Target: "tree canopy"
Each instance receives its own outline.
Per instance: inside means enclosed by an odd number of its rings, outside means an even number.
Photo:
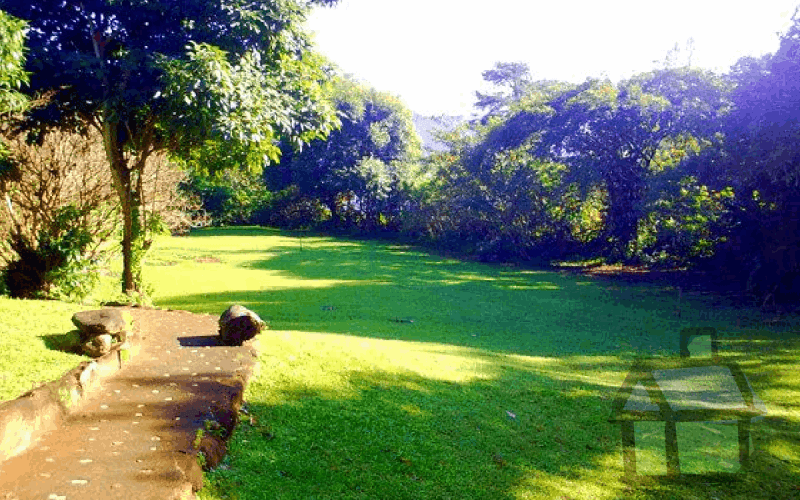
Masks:
[[[183,155],[209,141],[225,141],[233,157],[261,164],[279,157],[276,141],[286,140],[299,144],[325,135],[337,124],[333,109],[320,100],[313,69],[306,64],[309,43],[301,27],[310,4],[332,5],[336,0],[275,0],[254,2],[233,0],[212,3],[201,0],[174,2],[145,0],[45,0],[34,2],[0,1],[0,8],[28,22],[30,93],[47,96],[46,104],[29,113],[29,125],[42,129],[49,126],[90,125],[101,131],[123,214],[123,290],[128,291],[139,289],[138,256],[147,248],[140,173],[152,152],[166,149]]]
[[[20,90],[23,85],[28,83],[28,75],[24,70],[25,54],[24,45],[25,37],[24,32],[25,22],[15,18],[0,10],[0,62],[0,113],[12,111],[19,111],[24,107],[25,99]]]
[[[265,172],[268,186],[274,189],[285,189],[290,186],[296,187],[301,195],[318,199],[332,211],[334,220],[345,221],[347,208],[353,206],[342,203],[341,196],[356,196],[360,217],[365,217],[373,224],[382,211],[383,204],[393,197],[402,183],[408,179],[409,164],[420,154],[420,141],[414,130],[411,112],[395,97],[342,77],[335,79],[332,96],[342,123],[340,128],[332,132],[328,138],[312,142],[300,151],[286,151],[280,165]]]
[[[529,67],[526,63],[516,62],[497,62],[493,68],[482,72],[483,79],[495,88],[495,92],[487,93],[476,91],[476,100],[475,107],[482,110],[486,113],[485,117],[493,116],[506,112],[511,104],[520,100],[528,93],[532,84],[532,78]]]
[[[526,144],[534,157],[570,166],[568,177],[587,190],[601,183],[607,193],[606,233],[612,254],[623,257],[628,251],[628,246],[635,241],[639,220],[643,214],[648,175],[659,169],[653,163],[666,160],[665,155],[686,154],[682,145],[688,138],[712,136],[718,123],[717,116],[729,108],[722,82],[709,73],[689,68],[676,68],[656,71],[640,75],[616,85],[604,80],[590,80],[579,86],[543,82],[533,86],[537,92],[520,101],[521,109],[491,130],[483,143],[474,150],[471,161],[479,163],[492,160],[500,151],[512,150]]]

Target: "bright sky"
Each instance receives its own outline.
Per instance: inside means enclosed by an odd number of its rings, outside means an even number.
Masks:
[[[481,72],[492,67],[496,61],[529,63],[534,79],[552,79],[580,82],[591,76],[607,76],[615,81],[653,69],[676,43],[684,47],[689,37],[694,39],[693,65],[725,72],[740,56],[773,53],[779,46],[779,35],[790,26],[793,13],[800,0],[658,0],[342,0],[333,8],[317,8],[309,20],[308,29],[314,32],[317,49],[348,73],[380,90],[399,96],[412,111],[426,115],[453,114],[467,115],[471,114],[475,91],[484,88]]]

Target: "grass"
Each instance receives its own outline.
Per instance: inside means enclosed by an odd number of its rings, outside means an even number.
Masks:
[[[43,383],[58,378],[87,357],[69,351],[69,346],[73,345],[77,340],[71,320],[72,314],[87,307],[51,301],[32,301],[18,300],[0,297],[0,379],[0,401],[10,400]]]
[[[207,477],[208,486],[200,495],[205,500],[279,498],[450,498],[527,499],[796,498],[800,493],[800,382],[795,370],[800,357],[795,317],[775,331],[763,330],[759,311],[738,308],[713,295],[683,292],[680,317],[676,316],[677,290],[666,285],[634,285],[572,274],[483,265],[436,257],[406,246],[306,237],[262,229],[203,230],[189,237],[160,239],[145,264],[146,278],[154,285],[156,305],[219,314],[232,302],[248,306],[270,322],[272,330],[261,336],[260,370],[246,394],[248,414],[231,441],[231,455]],[[636,483],[623,483],[618,429],[607,423],[612,400],[635,355],[672,355],[678,350],[678,331],[685,326],[716,326],[723,339],[723,356],[742,365],[770,414],[754,428],[753,470],[736,476],[706,475],[669,479],[653,476]],[[13,398],[43,381],[55,379],[85,358],[64,351],[72,340],[71,314],[86,307],[55,302],[0,299],[0,400]],[[723,470],[735,470],[729,446],[719,458],[708,454],[731,429],[717,428],[710,441],[697,433],[697,450],[681,450],[682,460]],[[642,468],[658,470],[661,458],[658,429],[636,428],[641,442],[650,448],[640,456]]]
[[[543,499],[796,498],[800,492],[800,380],[794,371],[800,356],[795,325],[776,331],[762,330],[759,312],[735,308],[716,296],[683,293],[680,317],[676,316],[677,291],[671,287],[623,284],[559,273],[481,265],[437,257],[404,246],[313,237],[295,238],[290,234],[261,229],[202,230],[189,237],[161,239],[148,258],[145,277],[154,284],[156,305],[219,314],[231,303],[244,304],[270,322],[272,330],[261,336],[260,370],[246,393],[248,416],[231,441],[231,454],[209,477],[202,499],[409,498]],[[623,483],[618,430],[607,423],[611,402],[635,355],[678,353],[678,331],[685,326],[716,326],[724,341],[723,355],[740,363],[770,412],[755,428],[752,471],[734,476],[689,476],[673,480],[653,476],[635,484]]]

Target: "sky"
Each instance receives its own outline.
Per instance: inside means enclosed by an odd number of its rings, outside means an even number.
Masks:
[[[534,78],[582,82],[588,77],[608,77],[614,82],[655,68],[676,44],[685,48],[689,39],[693,39],[692,65],[724,72],[741,57],[775,52],[779,45],[779,37],[791,24],[791,18],[800,0],[657,0],[342,0],[335,7],[314,9],[306,26],[314,35],[316,49],[335,63],[341,70],[378,89],[398,96],[414,112],[425,115],[471,115],[476,90],[488,90],[480,74],[500,62],[527,62]],[[690,53],[684,50],[684,61]]]

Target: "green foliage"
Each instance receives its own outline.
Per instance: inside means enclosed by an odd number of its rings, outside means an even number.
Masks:
[[[260,169],[266,160],[276,161],[280,151],[273,144],[280,139],[297,146],[328,133],[337,124],[334,109],[323,100],[319,82],[325,74],[308,54],[309,43],[301,27],[310,4],[297,0],[210,4],[200,0],[179,2],[127,2],[91,0],[75,5],[57,0],[43,0],[34,4],[0,0],[0,8],[29,21],[29,66],[31,70],[30,93],[49,93],[50,99],[28,119],[30,125],[40,130],[51,126],[92,125],[101,132],[120,201],[123,224],[123,292],[134,291],[140,286],[137,249],[142,249],[138,214],[142,208],[142,173],[151,153],[166,150],[188,158],[190,150],[210,143],[225,143],[228,152],[219,166],[223,169],[237,163]],[[318,0],[310,3],[333,5],[334,0]]]
[[[595,82],[566,102],[553,119],[543,144],[550,145],[565,141],[569,145],[564,153],[578,156],[564,158],[579,172],[577,179],[593,184],[600,180],[608,193],[606,232],[611,244],[611,251],[619,256],[631,254],[621,249],[636,239],[638,223],[644,212],[650,165],[667,144],[672,148],[681,137],[693,136],[709,136],[713,134],[716,116],[726,105],[721,85],[712,74],[689,68],[680,68],[660,71],[637,76],[628,81],[620,83],[617,93],[609,83]]]
[[[404,196],[403,190],[415,170],[415,161],[420,153],[420,141],[414,130],[411,113],[397,98],[343,78],[334,80],[332,95],[341,119],[341,127],[331,133],[327,139],[315,141],[301,150],[291,150],[288,144],[284,146],[285,153],[280,165],[265,172],[266,183],[271,189],[279,191],[295,186],[298,198],[317,199],[331,211],[331,226],[338,228],[359,227],[368,231],[383,226],[386,221],[396,216]]]
[[[298,146],[327,135],[337,123],[333,107],[325,100],[323,86],[326,74],[320,58],[310,53],[299,59],[281,56],[279,72],[271,72],[257,51],[245,52],[236,65],[229,62],[230,54],[217,47],[207,44],[193,43],[189,48],[186,60],[161,58],[166,83],[160,97],[179,119],[168,124],[168,132],[187,137],[187,149],[182,152],[199,173],[212,174],[231,167],[246,167],[257,174],[266,163],[277,163],[282,155],[277,140],[285,139]],[[205,142],[197,142],[202,137],[208,138]]]
[[[80,211],[71,205],[61,207],[47,226],[40,230],[34,241],[19,231],[12,232],[7,243],[16,256],[2,272],[2,279],[10,295],[16,298],[26,298],[47,297],[65,300],[82,300],[89,295],[98,283],[97,261],[86,256],[86,250],[94,241],[92,233],[83,225]]]
[[[498,152],[491,160],[461,171],[453,170],[445,177],[447,184],[444,188],[447,195],[436,210],[444,213],[449,212],[454,226],[446,239],[454,238],[453,242],[461,246],[459,250],[474,254],[487,261],[530,260],[546,254],[553,259],[566,250],[553,245],[555,241],[564,246],[570,244],[572,218],[576,212],[574,190],[563,182],[564,165],[534,159],[524,147],[515,150]]]
[[[0,10],[0,115],[10,112],[22,111],[26,107],[27,100],[23,94],[19,91],[22,86],[28,82],[28,75],[24,70],[25,50],[24,43],[25,39],[24,30],[26,26],[25,22],[15,18]],[[5,176],[14,169],[8,159],[9,152],[0,139],[0,176]]]
[[[21,87],[28,83],[28,73],[24,71],[25,51],[25,31],[26,25],[25,21],[15,18],[0,9],[0,113],[5,113],[11,111],[20,111],[25,107],[26,99],[20,91]]]
[[[325,225],[331,219],[332,211],[318,199],[306,196],[302,196],[296,186],[291,186],[286,189],[277,193],[273,202],[269,208],[264,221],[267,225],[289,229],[308,229]]]
[[[207,176],[195,173],[185,188],[188,192],[198,197],[203,207],[211,216],[214,223],[218,225],[237,225],[262,223],[264,219],[264,213],[268,211],[273,202],[274,194],[269,191],[263,183],[260,176],[251,174],[249,172],[231,169],[212,176]]]
[[[732,68],[727,80],[734,89],[731,94],[732,109],[723,122],[720,137],[696,167],[698,179],[716,191],[731,187],[735,194],[732,210],[733,216],[726,235],[727,241],[713,265],[746,284],[748,291],[762,304],[773,302],[795,302],[800,288],[800,233],[798,229],[800,190],[800,115],[798,108],[800,89],[796,83],[800,77],[800,17],[796,12],[792,24],[782,36],[779,49],[774,53],[759,58],[747,57],[741,59]]]
[[[696,178],[687,177],[680,180],[677,186],[677,191],[661,198],[654,204],[653,209],[641,222],[638,235],[638,246],[643,255],[652,263],[672,265],[685,265],[712,257],[717,247],[724,239],[724,235],[719,229],[719,225],[729,214],[729,206],[735,195],[730,187],[717,192],[710,190],[707,186],[699,184]]]
[[[193,447],[198,449],[205,435],[205,433],[204,429],[197,429],[195,432],[195,437],[193,441]]]
[[[503,175],[501,164],[522,154],[541,165],[558,165],[559,169],[547,175],[541,169],[535,177],[548,192],[539,192],[534,197],[541,202],[534,208],[523,205],[513,213],[519,216],[532,212],[541,217],[568,217],[572,230],[556,230],[555,239],[568,252],[572,236],[584,244],[594,241],[605,247],[603,252],[614,258],[638,259],[637,234],[640,219],[646,213],[649,185],[653,176],[676,167],[684,158],[701,151],[701,138],[712,136],[718,124],[715,120],[727,109],[726,88],[722,81],[713,74],[690,68],[672,68],[639,75],[615,85],[608,81],[591,79],[579,86],[546,81],[527,84],[527,94],[510,106],[512,113],[485,121],[485,126],[476,128],[475,132],[481,139],[462,153],[467,175],[465,183],[484,184],[489,175]],[[590,193],[596,193],[598,188],[604,191],[602,207],[597,205],[598,196],[594,196],[591,209],[583,210],[580,206]],[[509,190],[520,196],[530,196],[537,191],[518,181]],[[503,210],[504,203],[487,199],[484,210]],[[526,242],[499,238],[524,251],[533,248]],[[497,239],[484,229],[484,241]],[[507,219],[489,225],[509,226]],[[593,228],[587,233],[579,233],[582,227]],[[476,195],[493,191],[484,187]],[[596,230],[602,218],[602,232]],[[587,226],[588,217],[596,222]],[[544,234],[536,229],[529,234]],[[562,190],[552,190],[559,184]]]

